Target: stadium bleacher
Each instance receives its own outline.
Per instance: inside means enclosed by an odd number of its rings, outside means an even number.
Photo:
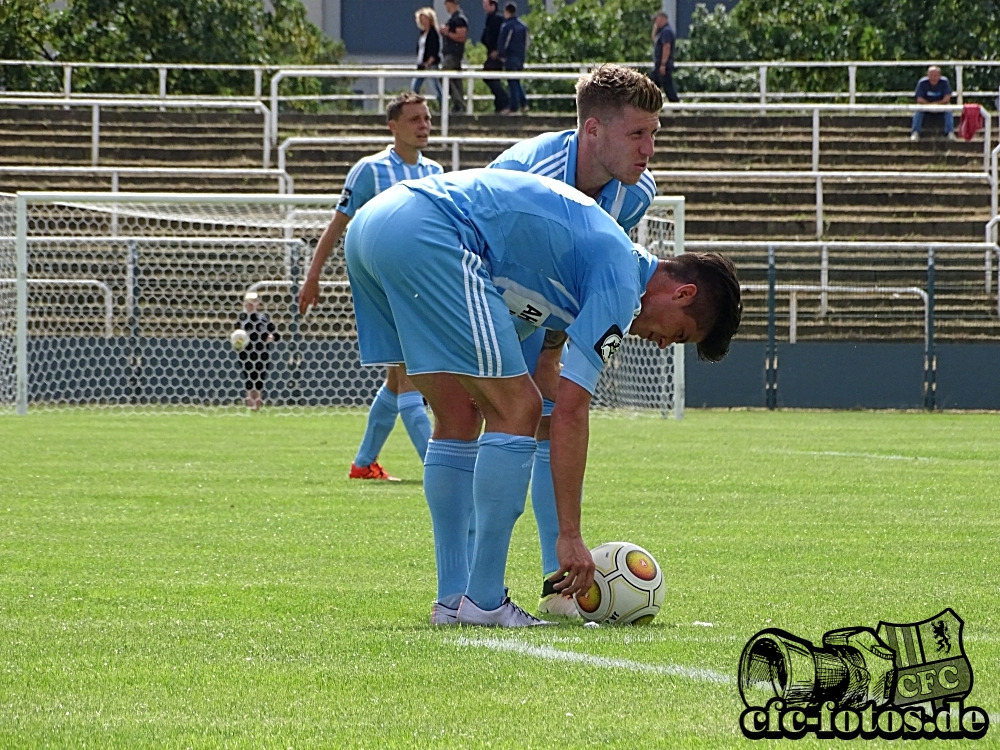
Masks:
[[[906,181],[888,177],[824,181],[824,241],[981,242],[990,211],[988,185],[973,181]],[[100,166],[261,167],[261,116],[250,112],[135,111],[107,108],[101,114]],[[792,114],[671,113],[665,115],[652,170],[810,170],[812,163],[811,117]],[[687,196],[686,241],[704,240],[816,240],[815,181],[809,178],[762,179],[758,176],[658,179],[660,193]],[[946,143],[929,122],[924,141],[909,142],[906,116],[823,114],[820,166],[822,170],[972,172],[982,169],[982,140]],[[7,145],[0,155],[0,166],[91,165],[91,124],[89,108],[64,110],[49,106],[0,108],[0,137]],[[824,314],[817,295],[803,295],[798,301],[798,338],[803,339],[921,340],[924,314],[918,300],[887,297],[831,299]],[[986,293],[982,250],[951,250],[938,254],[937,337],[943,341],[979,341],[1000,339],[994,292]],[[830,284],[926,286],[926,251],[871,250],[866,252],[833,248],[828,251]],[[286,166],[298,193],[339,193],[349,167],[376,146],[346,145],[292,147]],[[373,114],[282,113],[278,143],[290,136],[385,136],[384,117]],[[121,176],[120,191],[273,192],[276,184],[271,177],[217,176]],[[533,115],[519,118],[454,117],[449,135],[517,138],[574,126],[572,115]],[[0,190],[108,190],[107,176],[18,174],[16,170],[0,173]],[[820,278],[820,255],[815,249],[778,249],[780,283],[817,284]],[[722,249],[734,258],[745,282],[766,281],[766,252],[734,246]],[[765,333],[764,293],[749,292],[742,338],[761,338]],[[462,167],[484,166],[503,149],[499,146],[462,146]],[[778,295],[778,316],[787,334],[789,297]],[[451,149],[437,147],[426,153],[449,166]],[[331,262],[328,279],[343,278],[343,265]],[[38,259],[47,266],[65,267],[69,259]]]

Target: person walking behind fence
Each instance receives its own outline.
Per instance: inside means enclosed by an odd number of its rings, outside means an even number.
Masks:
[[[457,0],[446,0],[445,7],[450,16],[448,22],[440,26],[439,31],[443,38],[442,47],[442,70],[461,71],[468,31],[468,21]],[[463,113],[465,106],[463,87],[463,80],[459,78],[451,78],[449,83],[450,109],[452,113]]]
[[[246,405],[253,411],[259,410],[262,404],[264,387],[271,350],[278,337],[276,326],[267,315],[259,311],[259,295],[255,292],[247,292],[244,298],[244,309],[239,316],[237,328],[246,332],[250,337],[238,354],[244,373],[246,393]]]
[[[668,101],[676,103],[680,101],[672,78],[674,69],[674,62],[676,42],[676,36],[670,25],[667,14],[660,12],[653,17],[653,38],[654,42],[653,61],[653,69],[650,74],[650,78],[663,90]]]
[[[496,0],[482,0],[482,6],[487,15],[480,41],[487,49],[487,58],[483,65],[483,70],[503,70],[503,65],[498,53],[498,41],[500,29],[504,22],[504,17],[498,12]],[[490,89],[494,96],[494,113],[499,114],[506,110],[508,106],[508,96],[501,81],[497,79],[486,79],[485,82]]]
[[[927,71],[927,75],[919,80],[915,93],[916,103],[943,106],[951,103],[952,90],[948,78],[942,76],[940,68],[936,66],[930,66]],[[912,141],[919,141],[924,117],[927,112],[933,113],[934,109],[914,111],[910,137]],[[946,109],[942,112],[944,119],[944,130],[946,137],[949,141],[957,140],[954,130],[954,118],[952,113]]]
[[[437,29],[437,19],[435,11],[430,7],[424,7],[416,10],[415,17],[416,23],[422,32],[417,45],[417,69],[421,71],[431,71],[439,69],[441,60],[440,54],[440,36]],[[433,77],[429,79],[434,86],[436,97],[440,105],[442,97],[440,79]],[[414,77],[411,87],[414,92],[419,94],[426,78],[422,77]]]
[[[506,19],[500,29],[498,48],[499,56],[503,63],[504,70],[511,71],[523,70],[529,39],[529,29],[517,16],[517,6],[512,2],[505,4],[504,15]],[[521,111],[527,112],[529,108],[525,93],[518,79],[508,79],[508,85],[510,92],[509,114]]]

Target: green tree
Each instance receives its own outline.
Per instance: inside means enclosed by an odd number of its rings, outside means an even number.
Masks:
[[[720,2],[711,12],[704,3],[698,3],[693,12],[688,40],[679,40],[676,56],[679,61],[734,61],[753,60],[753,55],[747,36],[732,14]],[[711,68],[678,68],[675,78],[680,89],[686,91],[753,91],[759,86],[756,71]]]
[[[5,58],[136,63],[191,63],[276,65],[337,63],[343,55],[343,45],[324,36],[308,19],[301,0],[273,0],[271,12],[265,9],[263,0],[68,0],[64,9],[52,12],[48,0],[0,0],[0,52]],[[155,94],[158,88],[157,71],[84,68],[73,75],[75,90]],[[175,93],[209,94],[252,93],[253,72],[171,71],[168,88]],[[25,69],[0,70],[0,84],[9,89],[38,87],[25,77]],[[332,88],[333,83],[295,80],[285,90],[301,93]]]
[[[662,7],[658,0],[577,0],[571,4],[559,0],[552,13],[546,12],[544,0],[528,0],[531,13],[523,18],[530,30],[531,40],[528,50],[528,61],[536,63],[634,61],[650,58],[652,49],[652,15]],[[554,100],[550,107],[571,111],[576,107],[570,95],[574,92],[573,82],[531,82],[529,90],[539,93],[558,93],[568,97],[562,100]]]
[[[529,0],[531,13],[523,18],[531,30],[531,44],[528,51],[529,62],[593,62],[645,60],[651,56],[651,18],[661,5],[658,0],[580,0],[570,4],[560,0],[552,12],[546,12],[543,0]]]
[[[995,60],[1000,54],[1000,2],[996,0],[742,0],[729,14],[720,6],[710,13],[700,5],[693,16],[690,42],[680,48],[684,60],[718,60],[859,61],[948,59]],[[847,90],[845,70],[813,68],[772,72],[771,84],[788,90]],[[859,68],[857,81],[858,91],[910,91],[924,71],[920,65],[885,68]],[[725,88],[727,82],[706,70],[690,74],[691,81],[680,80],[687,90]],[[965,84],[986,89],[996,86],[998,76],[992,69],[982,68],[965,71]],[[954,71],[945,69],[944,74],[954,76]]]
[[[53,58],[51,47],[53,17],[48,0],[3,0],[0,4],[0,59],[19,60],[49,60]],[[0,90],[58,90],[60,71],[49,68],[32,68],[12,66],[0,66]]]

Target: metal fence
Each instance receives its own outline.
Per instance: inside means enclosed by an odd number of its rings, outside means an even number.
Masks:
[[[925,68],[933,64],[954,73],[954,89],[959,105],[969,98],[992,101],[996,94],[993,90],[966,89],[965,84],[966,72],[978,69],[996,69],[1000,61],[946,60],[904,60],[900,61],[683,61],[676,64],[678,71],[711,69],[744,73],[755,78],[754,90],[694,92],[686,95],[703,99],[757,100],[761,103],[788,100],[848,101],[851,105],[861,100],[890,100],[912,95],[912,90],[900,91],[887,90],[865,91],[858,87],[858,71],[887,71],[900,68]],[[260,101],[265,79],[284,72],[316,69],[316,66],[283,66],[150,63],[71,62],[24,60],[0,60],[0,67],[53,70],[52,89],[41,95],[60,93],[67,98],[77,95],[74,85],[74,74],[78,71],[92,69],[135,71],[147,70],[156,74],[158,95],[162,100],[172,96],[194,97],[193,92],[171,93],[170,78],[180,72],[205,71],[227,73],[248,73],[253,79],[244,96]],[[842,71],[843,88],[835,91],[804,92],[775,90],[774,73],[781,71],[831,69]],[[324,69],[347,68],[381,72],[383,83],[388,78],[413,77],[417,71],[410,65],[363,66],[349,63],[343,66],[328,66]],[[525,72],[552,72],[571,71],[576,74],[587,72],[599,62],[526,64]],[[649,62],[642,61],[621,63],[640,70],[649,69]],[[85,91],[84,96],[93,96],[95,92]],[[108,92],[121,98],[121,92]]]
[[[194,100],[190,99],[131,99],[117,98],[105,99],[83,98],[8,97],[0,96],[0,106],[62,107],[67,109],[71,107],[90,107],[92,111],[91,126],[91,166],[98,166],[100,157],[101,119],[101,108],[152,109],[232,110],[237,109],[251,110],[262,115],[262,162],[265,169],[269,167],[272,142],[270,130],[272,119],[267,107],[263,103],[229,98],[222,98]]]

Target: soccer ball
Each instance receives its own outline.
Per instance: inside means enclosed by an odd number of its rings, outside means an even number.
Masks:
[[[609,542],[591,550],[596,567],[594,581],[587,593],[575,595],[577,608],[584,621],[615,624],[646,624],[656,616],[662,604],[665,588],[662,570],[650,553],[636,545],[624,542]]]
[[[249,335],[244,329],[237,329],[230,334],[230,341],[233,348],[236,352],[243,350],[249,342]]]

